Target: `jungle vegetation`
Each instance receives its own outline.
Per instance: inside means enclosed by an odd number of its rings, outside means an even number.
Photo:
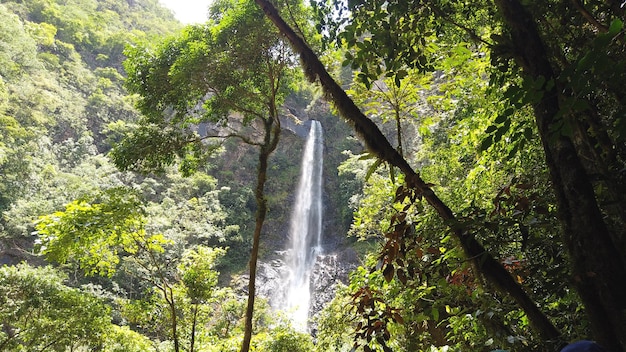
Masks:
[[[205,24],[183,26],[155,0],[1,0],[0,15],[0,351],[467,351],[556,351],[573,340],[593,339],[612,351],[626,351],[626,163],[624,8],[616,1],[525,1],[317,0],[213,0]],[[299,332],[255,294],[255,266],[282,248],[302,142],[284,123],[292,116],[321,119],[326,135],[326,236],[359,254],[360,263],[326,307],[312,318],[314,335]]]

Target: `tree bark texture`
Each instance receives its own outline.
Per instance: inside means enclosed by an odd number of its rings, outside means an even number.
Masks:
[[[255,0],[269,18],[290,42],[293,48],[300,56],[305,75],[312,81],[319,81],[327,98],[332,101],[342,117],[348,121],[364,142],[369,150],[379,158],[398,168],[405,174],[407,186],[423,196],[445,222],[458,223],[453,212],[434,192],[420,176],[387,140],[374,122],[365,116],[341,87],[330,75],[315,53],[311,49],[280,16],[275,7],[268,0]],[[526,314],[531,324],[544,340],[556,340],[560,339],[560,333],[524,290],[505,269],[500,262],[491,255],[473,235],[464,230],[451,226],[450,229],[459,241],[467,257],[471,259],[482,275],[493,285],[516,301]]]
[[[557,114],[560,110],[558,91],[556,86],[545,91],[542,100],[534,106],[534,112],[558,206],[558,216],[562,226],[564,242],[569,252],[572,264],[573,282],[584,304],[591,323],[594,337],[599,343],[612,351],[626,351],[626,271],[623,259],[615,245],[597,201],[591,181],[580,159],[575,146],[570,138],[559,133],[557,126]],[[518,0],[494,0],[511,34],[514,57],[525,73],[535,79],[542,77],[547,81],[557,80],[535,22]]]

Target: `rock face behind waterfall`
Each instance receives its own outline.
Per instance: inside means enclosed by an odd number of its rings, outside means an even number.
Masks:
[[[277,304],[282,300],[284,300],[284,296],[278,297],[275,292],[281,292],[284,285],[282,278],[285,276],[287,269],[283,260],[281,259],[275,259],[269,262],[259,262],[257,268],[256,291],[259,296],[269,301],[272,307],[277,307]]]
[[[309,318],[313,317],[323,309],[327,303],[331,301],[335,295],[337,285],[341,283],[345,285],[348,281],[348,274],[356,268],[358,260],[355,252],[351,249],[346,249],[340,252],[331,253],[318,256],[310,278],[310,286],[312,294],[309,309]],[[276,293],[283,291],[283,288],[286,283],[282,281],[287,271],[285,263],[282,259],[275,259],[268,262],[262,262],[258,264],[257,279],[257,292],[260,297],[267,299],[272,307],[279,308],[283,305],[286,296]],[[242,280],[241,288],[244,289],[246,280]],[[276,255],[283,255],[282,251]]]
[[[314,316],[324,308],[324,306],[334,298],[337,284],[341,283],[346,284],[348,281],[348,274],[357,267],[357,258],[356,254],[351,248],[338,253],[328,254],[318,256],[316,263],[311,276],[311,289],[313,293],[310,306],[310,317]]]

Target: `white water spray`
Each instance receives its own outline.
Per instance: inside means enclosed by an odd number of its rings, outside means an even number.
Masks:
[[[301,163],[301,173],[294,208],[291,216],[290,235],[290,254],[288,260],[289,277],[286,295],[285,309],[289,315],[293,324],[297,329],[305,330],[307,326],[311,294],[310,289],[310,281],[311,273],[317,257],[322,251],[321,242],[322,220],[322,180],[323,158],[323,134],[320,122],[313,120],[306,142]]]

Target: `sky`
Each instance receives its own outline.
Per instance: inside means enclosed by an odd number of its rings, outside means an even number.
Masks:
[[[202,23],[206,21],[207,17],[208,7],[211,1],[212,0],[159,0],[161,4],[173,11],[178,20],[185,24],[198,23]]]

